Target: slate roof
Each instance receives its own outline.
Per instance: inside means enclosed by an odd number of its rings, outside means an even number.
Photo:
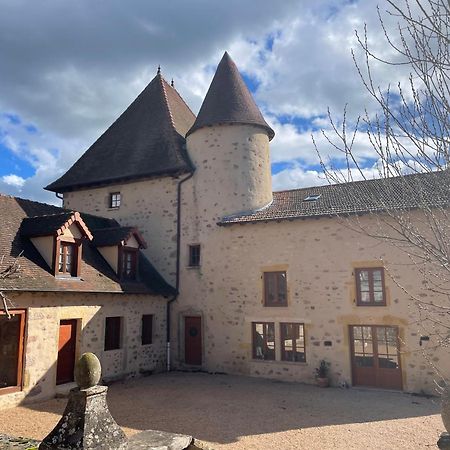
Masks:
[[[219,224],[226,225],[241,223],[261,222],[298,219],[314,217],[359,214],[391,210],[406,210],[425,207],[450,207],[450,171],[445,171],[410,175],[385,179],[377,179],[352,182],[343,184],[327,185],[283,191],[273,193],[273,201],[269,206],[257,211],[223,217]],[[305,201],[307,196],[320,195],[316,201]]]
[[[265,129],[271,140],[274,136],[274,132],[264,119],[236,66],[226,51],[218,66],[211,84],[204,100],[194,124],[187,134],[188,135],[200,128],[220,124],[249,124],[259,126]]]
[[[61,193],[76,189],[90,186],[101,185],[135,179],[183,173],[193,170],[185,148],[185,135],[194,122],[195,116],[175,89],[166,82],[159,72],[155,77],[125,111],[83,155],[75,163],[64,175],[49,185],[45,189]]]
[[[95,236],[93,243],[96,247],[118,245],[123,241],[129,239],[131,235],[136,235],[140,244],[146,249],[146,244],[139,232],[133,227],[112,227],[110,228],[104,228],[100,230],[92,230]]]
[[[87,228],[78,212],[69,211],[65,211],[61,213],[39,216],[30,217],[23,219],[20,230],[20,234],[23,236],[32,237],[43,236],[51,234],[62,234],[66,226],[70,226],[72,223],[76,222],[81,229],[83,234],[91,240],[93,238],[90,232]]]
[[[91,242],[86,239],[83,243],[81,275],[80,279],[67,279],[55,278],[47,264],[28,238],[20,232],[22,223],[30,223],[28,217],[42,217],[41,223],[53,224],[60,223],[65,218],[72,216],[74,212],[53,206],[28,200],[7,196],[0,194],[0,258],[4,257],[3,266],[11,264],[18,255],[22,254],[19,259],[20,269],[18,277],[0,280],[0,289],[5,290],[36,291],[100,292],[125,293],[142,293],[168,296],[175,294],[175,289],[166,282],[140,251],[139,260],[139,282],[121,282],[116,275]],[[82,219],[89,229],[101,231],[104,229],[120,227],[118,223],[114,220],[86,214],[81,214]]]

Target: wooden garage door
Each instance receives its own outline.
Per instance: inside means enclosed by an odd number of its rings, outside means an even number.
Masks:
[[[400,362],[398,328],[393,326],[354,325],[350,327],[351,354],[352,366],[352,377],[353,385],[376,387],[388,389],[402,389],[402,376]]]

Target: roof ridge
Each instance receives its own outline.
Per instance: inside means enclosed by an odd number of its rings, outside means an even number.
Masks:
[[[173,91],[177,94],[179,98],[192,114],[195,118],[196,116],[196,115],[192,110],[188,104],[183,98],[176,88],[174,86],[170,85],[167,83]]]
[[[355,180],[343,182],[329,183],[321,184],[282,190],[278,191],[273,191],[274,194],[278,193],[291,192],[305,190],[309,189],[322,188],[327,186],[331,187],[338,186],[345,186],[357,184],[362,184],[380,181],[381,180],[385,181],[390,180],[394,180],[398,179],[423,176],[430,175],[437,175],[444,172],[444,170],[437,170],[435,171],[419,172],[415,173],[405,174],[388,177],[369,178],[360,180]]]
[[[33,203],[35,203],[40,205],[44,205],[56,208],[61,208],[61,207],[47,203],[29,199],[12,195],[0,193],[0,197],[10,198],[15,199],[17,199]]]
[[[51,217],[66,214],[74,214],[78,211],[70,210],[66,210],[62,208],[62,211],[57,213],[51,214],[45,214],[32,216],[28,216],[24,219],[32,219],[36,218]]]
[[[172,112],[170,107],[168,98],[165,86],[164,84],[167,83],[163,77],[159,72],[157,76],[159,79],[161,85],[164,98],[165,102],[166,109],[168,113],[173,130],[175,130],[176,132],[175,124]]]

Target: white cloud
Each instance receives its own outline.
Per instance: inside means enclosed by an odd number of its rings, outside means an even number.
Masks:
[[[312,132],[323,155],[339,156],[319,133],[317,127],[327,128],[326,112],[329,105],[339,121],[345,104],[349,104],[349,113],[355,116],[371,106],[355,70],[350,51],[357,46],[353,29],[362,30],[364,22],[368,23],[370,43],[378,54],[386,58],[394,56],[382,38],[376,15],[377,0],[318,0],[312,3],[306,0],[262,1],[256,6],[251,0],[222,2],[172,0],[169,4],[135,0],[131,3],[110,0],[107,15],[103,8],[87,0],[62,5],[58,0],[50,0],[44,4],[27,3],[23,0],[0,0],[0,51],[4,64],[0,86],[0,136],[4,145],[35,168],[36,174],[26,180],[21,187],[23,195],[52,202],[55,198],[41,188],[62,174],[123,111],[154,76],[158,63],[169,82],[173,75],[176,88],[194,111],[198,110],[223,51],[228,49],[240,69],[259,82],[256,98],[276,132],[272,147],[272,162],[291,162],[291,171],[274,175],[274,185],[315,182],[317,173],[308,166],[317,166],[318,158],[311,140]],[[407,68],[375,64],[375,80],[382,86],[406,79]],[[29,134],[21,126],[1,121],[1,112],[14,113],[38,128],[39,133]],[[357,135],[356,153],[363,162],[374,155],[364,133]],[[3,182],[0,189],[10,192],[14,187]],[[296,127],[298,119],[306,121],[308,126]],[[382,0],[379,7],[386,10],[386,2]]]
[[[9,175],[2,176],[1,179],[5,184],[12,186],[16,188],[22,188],[26,180],[23,178],[17,175],[13,174],[9,174]]]

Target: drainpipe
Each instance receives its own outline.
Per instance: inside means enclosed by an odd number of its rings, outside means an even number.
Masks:
[[[193,171],[184,178],[179,181],[177,187],[177,232],[176,265],[176,280],[175,284],[176,292],[172,298],[167,302],[166,325],[167,333],[166,346],[167,372],[171,371],[170,358],[171,332],[170,328],[171,322],[171,304],[177,299],[179,294],[180,278],[180,269],[181,225],[181,188],[182,184],[191,178],[194,174]]]

